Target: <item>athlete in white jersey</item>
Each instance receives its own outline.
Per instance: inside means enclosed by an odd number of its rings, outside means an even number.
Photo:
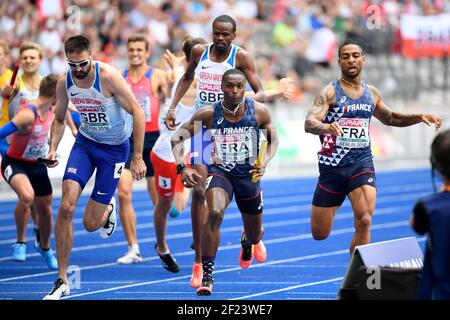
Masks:
[[[196,89],[197,87],[196,96],[196,102],[195,106],[197,111],[202,108],[211,106],[223,99],[223,93],[221,87],[221,82],[222,76],[227,70],[235,68],[236,60],[236,54],[240,48],[233,44],[231,44],[228,56],[224,60],[219,62],[211,59],[211,52],[213,43],[210,43],[203,52],[200,58],[200,60],[195,70]]]
[[[163,267],[169,271],[174,272],[179,272],[179,267],[175,260],[170,253],[169,247],[166,241],[166,233],[167,217],[168,213],[173,217],[177,217],[183,210],[187,202],[189,196],[190,190],[184,188],[180,176],[176,171],[176,164],[173,155],[170,140],[175,131],[170,130],[160,123],[160,136],[152,149],[151,158],[152,164],[155,171],[155,183],[158,196],[157,204],[154,209],[154,224],[157,241],[157,252],[162,261]],[[177,128],[190,119],[195,111],[194,107],[196,88],[195,83],[192,83],[189,89],[176,108]],[[169,51],[166,51],[165,58],[167,63],[171,69],[167,74],[168,81],[172,86],[171,96],[173,96],[178,83],[185,70],[178,65],[183,62]],[[204,44],[206,40],[199,38],[186,37],[182,43],[182,47],[184,54],[184,59],[185,64],[189,63],[189,59],[193,45]],[[202,271],[201,264],[194,265],[193,275],[197,275],[191,279],[191,283],[196,287],[200,284]],[[189,140],[185,144],[185,157],[189,153],[190,145]],[[196,227],[195,220],[193,218],[193,227]],[[164,118],[159,118],[163,122]]]
[[[85,36],[79,35],[69,38],[65,43],[65,50],[70,68],[66,76],[58,81],[56,95],[55,119],[52,126],[50,140],[50,148],[47,158],[54,161],[49,167],[57,166],[56,151],[63,134],[65,121],[69,99],[80,113],[81,123],[80,130],[70,154],[63,179],[63,192],[55,228],[55,234],[58,262],[58,277],[52,290],[44,299],[57,300],[70,293],[67,278],[68,261],[73,242],[73,216],[80,194],[96,168],[95,184],[85,210],[83,222],[87,231],[92,232],[99,229],[102,239],[111,236],[116,226],[115,200],[113,196],[129,152],[129,137],[131,133],[131,120],[133,120],[134,146],[133,160],[130,168],[135,179],[140,180],[145,176],[146,168],[142,158],[145,120],[143,111],[119,71],[104,63],[92,61],[90,42]]]
[[[212,68],[221,65],[229,69],[234,68],[241,70],[245,75],[248,81],[255,93],[255,99],[259,101],[264,101],[265,97],[261,82],[255,71],[255,63],[253,57],[245,50],[232,45],[232,41],[236,38],[236,24],[233,18],[227,15],[223,15],[214,19],[212,26],[213,43],[211,45],[205,44],[196,45],[192,49],[188,66],[183,76],[177,86],[175,95],[166,116],[166,125],[170,130],[175,130],[175,108],[190,86],[195,76],[197,67],[201,68],[197,71],[200,77],[204,71],[204,77],[196,80],[202,82],[201,88],[202,92],[198,92],[196,105],[200,106],[202,98],[204,103],[213,104],[219,97],[220,91],[217,91],[215,85],[221,81],[223,73],[219,74],[218,68]],[[191,163],[199,174],[195,176],[199,183],[193,189],[191,209],[195,253],[195,264],[201,268],[201,227],[203,224],[203,218],[206,214],[205,188],[207,173],[207,168],[202,159],[203,152],[202,147],[202,142],[198,151],[196,148],[191,148],[191,155],[197,155],[201,160],[191,159]],[[206,58],[209,64],[201,59],[207,51]],[[231,57],[232,65],[227,62]],[[196,136],[191,141],[197,141]],[[211,142],[206,139],[208,146]],[[210,69],[215,73],[210,73]],[[199,140],[204,140],[202,136]],[[179,172],[183,168],[178,168]],[[223,72],[227,71],[222,68]],[[198,145],[194,143],[194,147]]]

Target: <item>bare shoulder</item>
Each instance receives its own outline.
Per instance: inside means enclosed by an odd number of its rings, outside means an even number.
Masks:
[[[99,62],[100,66],[100,78],[101,84],[104,94],[106,93],[106,96],[119,94],[117,92],[123,92],[123,87],[122,85],[125,81],[122,75],[119,70],[112,66],[106,63]]]
[[[208,46],[208,44],[197,44],[192,48],[191,55],[197,63],[198,63],[201,56],[204,52]]]
[[[212,119],[214,115],[214,107],[206,107],[208,108],[203,108],[199,110],[194,114],[193,118],[195,117],[196,120],[201,120],[205,121],[209,119]]]
[[[254,101],[255,109],[255,113],[263,114],[267,114],[270,115],[271,113],[270,109],[263,103],[259,102],[255,100]]]
[[[336,103],[336,94],[333,83],[331,82],[330,82],[326,85],[325,85],[321,91],[321,95],[325,100],[326,103],[328,103],[328,105],[335,105]]]
[[[157,67],[153,67],[153,73],[156,77],[161,78],[159,77],[164,77],[165,80],[166,76],[166,72],[163,70]]]
[[[66,97],[67,99],[67,94],[66,77],[64,76],[60,76],[57,82],[56,89],[56,94],[59,100],[60,99]]]
[[[368,89],[371,94],[373,99],[374,99],[374,102],[378,101],[381,97],[381,95],[379,91],[375,86],[367,84]]]
[[[262,125],[262,124],[271,122],[271,112],[270,110],[265,104],[255,101],[255,113],[258,124]]]
[[[246,64],[253,61],[254,59],[252,54],[246,50],[240,47],[236,54],[236,66],[241,66],[241,64]]]
[[[66,86],[66,78],[65,74],[63,75],[58,78],[57,85],[57,89],[64,88],[65,90]]]
[[[98,62],[100,67],[100,74],[102,79],[109,79],[115,75],[117,76],[118,74],[121,75],[119,70],[112,66],[106,63],[102,62]]]

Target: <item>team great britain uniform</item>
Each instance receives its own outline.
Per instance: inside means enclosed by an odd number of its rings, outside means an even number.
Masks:
[[[344,133],[340,138],[330,134],[319,135],[323,148],[318,152],[319,168],[320,174],[313,200],[313,205],[320,207],[327,207],[340,206],[348,193],[363,185],[376,186],[375,176],[369,131],[370,122],[375,106],[369,89],[366,83],[362,81],[363,93],[358,99],[352,99],[346,95],[338,80],[334,80],[333,85],[336,95],[336,105],[330,108],[322,122],[328,124],[337,121]]]
[[[1,164],[2,173],[6,181],[10,184],[11,178],[17,174],[23,174],[27,176],[32,186],[36,196],[47,196],[52,194],[52,186],[48,174],[47,167],[43,164],[38,163],[38,158],[47,156],[48,151],[48,135],[55,114],[49,109],[44,120],[40,120],[36,109],[33,104],[26,104],[20,108],[17,112],[25,108],[29,108],[33,111],[35,118],[33,124],[29,133],[23,134],[14,133],[11,137],[11,143],[6,155]]]
[[[195,70],[195,77],[197,88],[196,87],[195,112],[203,108],[210,107],[214,105],[218,102],[223,99],[223,93],[221,87],[222,79],[223,75],[227,70],[235,68],[236,60],[236,55],[239,49],[240,48],[232,43],[229,56],[222,62],[215,62],[210,59],[210,52],[213,44],[211,42],[203,53]],[[209,165],[209,156],[211,153],[211,138],[207,129],[204,126],[195,136],[191,138],[191,164],[202,164]]]
[[[68,98],[80,114],[80,128],[68,160],[63,180],[70,179],[78,182],[83,189],[95,170],[97,169],[94,188],[91,195],[92,200],[105,204],[109,203],[117,187],[118,182],[129,153],[129,139],[132,129],[132,118],[118,103],[114,97],[105,97],[101,91],[100,62],[94,61],[94,80],[91,88],[80,88],[74,83],[70,69],[66,75],[66,85]]]
[[[231,201],[235,193],[237,206],[241,212],[248,214],[260,214],[263,208],[262,192],[260,182],[252,183],[250,170],[254,167],[250,165],[256,160],[259,148],[259,127],[257,122],[254,101],[252,98],[245,98],[245,112],[241,119],[235,123],[229,122],[224,116],[222,107],[220,102],[215,105],[214,110],[214,116],[211,130],[212,144],[212,162],[209,168],[206,190],[218,187],[224,189],[227,193]]]
[[[150,177],[154,176],[154,169],[150,159],[150,153],[155,143],[159,136],[159,126],[158,122],[160,110],[161,102],[153,93],[151,84],[153,71],[151,66],[140,80],[135,83],[134,84],[129,76],[129,70],[125,69],[123,72],[123,76],[128,84],[144,113],[145,117],[145,133],[143,151],[142,157],[147,167],[146,177]],[[130,152],[124,168],[130,169],[130,166],[132,158],[133,148],[133,136],[130,137]]]

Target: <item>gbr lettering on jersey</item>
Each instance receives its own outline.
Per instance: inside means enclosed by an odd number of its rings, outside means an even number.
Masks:
[[[81,124],[85,130],[93,131],[102,132],[110,130],[112,128],[109,117],[105,106],[103,106],[100,100],[87,98],[77,98],[75,97],[70,100],[76,107],[82,119]]]
[[[197,85],[196,96],[196,110],[214,105],[214,104],[223,99],[223,93],[221,88],[222,76],[227,70],[235,68],[236,55],[239,47],[232,44],[231,47],[230,53],[224,61],[220,62],[215,62],[210,59],[210,54],[212,43],[210,43],[203,53],[195,70],[195,77]]]
[[[79,132],[85,137],[97,142],[112,145],[116,145],[121,144],[130,137],[132,129],[132,118],[116,100],[114,96],[106,97],[103,93],[101,85],[100,62],[93,60],[95,76],[91,87],[87,88],[81,88],[77,86],[72,78],[70,69],[66,75],[66,80],[67,96],[80,114],[80,127]]]

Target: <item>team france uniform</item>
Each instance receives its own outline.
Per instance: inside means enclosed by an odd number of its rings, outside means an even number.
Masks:
[[[4,97],[0,96],[0,127],[4,126],[8,121],[9,123],[8,106],[8,100],[3,98]],[[11,70],[7,69],[0,77],[0,88],[3,88],[5,84],[9,81],[12,76],[13,72]],[[0,153],[2,157],[4,157],[8,148],[9,145],[6,139],[7,138],[1,138],[0,141]]]
[[[212,144],[212,162],[209,168],[206,190],[218,187],[224,189],[229,196],[230,202],[235,194],[237,206],[242,213],[251,214],[260,214],[263,209],[263,205],[261,185],[259,180],[255,184],[251,180],[251,174],[249,171],[253,168],[251,164],[256,160],[259,148],[259,126],[256,120],[255,103],[252,98],[245,98],[245,112],[241,119],[235,123],[229,122],[224,116],[222,107],[220,102],[215,105],[214,112],[214,116],[211,130]]]
[[[211,42],[203,53],[195,70],[196,89],[195,110],[197,111],[203,108],[210,107],[214,105],[218,102],[223,99],[223,93],[221,87],[222,79],[223,75],[227,70],[235,68],[236,60],[236,55],[239,49],[240,48],[232,43],[229,56],[222,62],[215,62],[210,59],[210,53],[212,44]],[[204,126],[195,136],[191,138],[191,164],[202,164],[209,165],[209,157],[204,155],[209,155],[211,151],[211,138],[207,129]]]
[[[182,192],[184,188],[181,179],[181,175],[176,173],[176,164],[171,145],[171,139],[176,130],[192,117],[195,112],[194,106],[187,106],[179,102],[175,111],[176,113],[177,125],[175,130],[170,130],[165,127],[163,119],[161,117],[160,129],[161,127],[160,135],[151,152],[150,156],[155,172],[155,184],[158,194],[162,197],[173,197],[175,192]],[[190,143],[187,139],[184,143],[184,147],[185,157],[189,152]]]
[[[101,91],[100,62],[94,61],[94,80],[91,88],[80,88],[74,83],[70,69],[66,75],[66,85],[68,98],[73,104],[79,113],[81,122],[78,134],[68,160],[63,180],[70,179],[78,182],[83,189],[96,168],[97,169],[94,187],[91,196],[93,200],[105,204],[109,203],[116,189],[121,174],[129,153],[129,140],[132,130],[132,118],[118,103],[114,97],[105,97]]]
[[[48,150],[48,136],[54,116],[54,113],[49,109],[45,119],[41,120],[38,115],[36,108],[33,104],[24,104],[18,111],[18,112],[24,108],[29,108],[33,111],[35,118],[33,124],[29,133],[23,134],[15,133],[11,135],[10,145],[6,155],[1,164],[1,171],[6,181],[10,183],[12,177],[17,174],[23,174],[28,177],[36,196],[47,196],[52,194],[52,188],[48,174],[47,167],[43,164],[38,163],[38,158],[47,156]]]
[[[145,132],[143,152],[142,156],[147,168],[146,177],[150,177],[154,176],[154,169],[150,160],[150,153],[155,143],[159,136],[159,126],[158,122],[160,111],[161,101],[153,93],[151,84],[152,80],[153,68],[149,66],[149,68],[141,79],[135,83],[133,83],[129,75],[129,70],[125,69],[123,72],[123,76],[141,107],[145,116]],[[130,153],[126,163],[125,168],[130,169],[131,159],[132,161],[133,145],[133,136],[130,137]]]
[[[313,205],[320,207],[327,207],[340,206],[348,193],[363,185],[376,186],[375,176],[369,131],[370,122],[375,106],[369,89],[366,83],[362,82],[363,92],[359,98],[353,99],[346,95],[338,80],[334,80],[333,85],[336,95],[336,105],[330,108],[322,122],[327,123],[337,122],[342,129],[344,133],[341,137],[328,134],[319,135],[323,147],[318,153],[320,175],[313,200]]]

